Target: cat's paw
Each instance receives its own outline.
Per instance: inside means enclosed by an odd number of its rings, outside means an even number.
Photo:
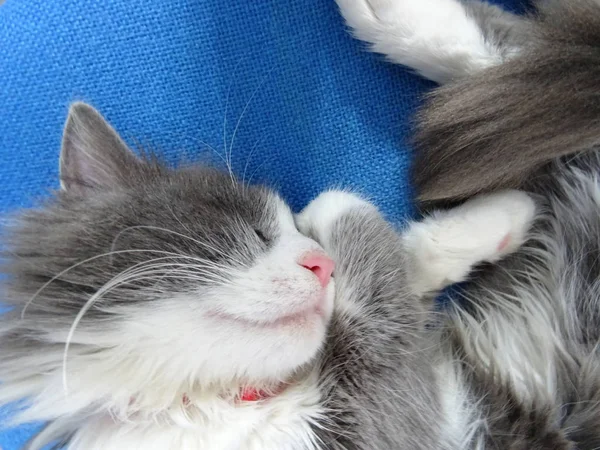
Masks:
[[[322,193],[308,204],[296,217],[296,224],[300,232],[305,235],[313,238],[318,242],[325,247],[335,223],[342,217],[351,211],[364,210],[376,210],[373,205],[356,195],[348,192],[333,190]]]
[[[463,41],[473,36],[469,35],[477,25],[468,15],[462,0],[335,0],[343,17],[348,25],[353,29],[359,38],[377,45],[382,43],[391,47],[405,39],[416,39],[421,42],[450,36]],[[456,28],[467,24],[467,29]],[[452,30],[452,34],[448,35],[448,30]]]
[[[536,207],[534,200],[524,192],[516,190],[508,190],[476,197],[456,209],[456,216],[459,220],[462,216],[469,226],[482,242],[482,252],[478,254],[483,261],[493,262],[515,251],[525,242],[528,232],[535,217]],[[501,236],[500,243],[495,241]]]
[[[440,289],[447,285],[465,280],[474,266],[483,262],[494,262],[517,250],[527,238],[527,234],[535,217],[536,207],[533,199],[521,191],[510,190],[493,194],[479,196],[456,208],[446,211],[436,213],[421,223],[413,224],[404,235],[404,242],[413,259],[415,275],[415,289],[419,291],[427,291]]]
[[[502,53],[485,38],[477,21],[469,12],[466,3],[461,0],[336,0],[345,22],[353,31],[355,37],[371,44],[371,50],[385,55],[393,62],[411,67],[427,78],[442,83],[502,62]]]

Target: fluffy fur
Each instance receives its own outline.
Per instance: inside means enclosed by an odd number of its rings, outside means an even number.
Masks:
[[[480,192],[501,188],[523,187],[557,157],[572,155],[595,148],[600,140],[600,80],[600,18],[597,1],[538,1],[538,10],[524,18],[507,14],[512,28],[520,36],[524,27],[528,29],[527,40],[512,40],[510,58],[501,64],[491,66],[468,77],[457,74],[454,81],[434,91],[429,100],[429,106],[422,111],[418,120],[419,131],[416,137],[417,156],[414,173],[421,200],[428,202],[465,198]],[[471,8],[475,2],[464,2]]]
[[[373,49],[386,55],[392,61],[409,66],[427,78],[445,85],[430,94],[427,108],[422,111],[417,120],[415,179],[421,201],[434,202],[466,198],[480,192],[496,189],[521,187],[555,158],[588,150],[598,145],[600,106],[600,49],[600,20],[597,1],[540,0],[536,2],[537,8],[525,16],[517,16],[488,3],[474,0],[337,0],[342,12],[357,37],[370,43]]]
[[[463,278],[481,261],[494,261],[516,249],[525,238],[536,207],[523,192],[505,192],[436,215],[398,235],[369,203],[347,192],[327,192],[316,199],[295,219],[279,196],[265,187],[245,186],[231,176],[204,167],[169,168],[153,158],[135,156],[99,114],[87,104],[73,105],[65,128],[60,167],[62,189],[42,207],[22,213],[8,230],[3,300],[14,308],[0,321],[0,402],[28,399],[16,421],[48,420],[48,425],[28,446],[36,450],[51,442],[73,450],[232,449],[255,450],[429,448],[444,440],[443,407],[448,401],[440,397],[433,342],[425,326],[433,292]],[[335,281],[315,274],[314,255],[326,262],[329,254],[336,263]],[[258,399],[245,400],[244,393],[249,387],[263,393]]]
[[[586,153],[563,161],[552,160],[528,182],[540,214],[526,243],[535,208],[531,197],[519,191],[504,191],[471,200],[455,209],[435,213],[397,233],[366,201],[345,192],[324,192],[294,219],[278,195],[265,188],[244,186],[228,176],[205,168],[171,169],[152,159],[135,157],[97,113],[85,105],[76,105],[67,123],[61,161],[62,191],[44,207],[23,214],[8,236],[6,299],[15,309],[3,319],[0,331],[0,402],[29,397],[20,420],[49,420],[49,425],[30,445],[33,450],[52,440],[74,449],[221,449],[312,450],[433,449],[590,450],[600,447],[600,306],[598,301],[600,270],[600,160],[592,145]],[[525,55],[523,36],[548,26],[562,37],[564,55],[580,53],[581,63],[563,67],[565,78],[595,77],[593,61],[600,6],[595,0],[545,1],[542,16],[520,20],[482,3],[431,1],[431,7],[447,8],[470,25],[470,36],[455,36],[460,47],[444,46],[439,74],[445,74],[449,86],[479,92],[479,74],[503,70]],[[339,0],[342,11],[359,36],[387,40],[385,30],[372,22],[394,24],[389,44],[418,63],[440,49],[457,31],[411,1]],[[447,177],[447,199],[482,190],[489,160],[472,157],[471,168],[478,180],[454,173],[452,138],[445,154],[440,150],[431,182]],[[511,133],[499,134],[473,99],[471,123],[485,142],[496,141],[498,171],[509,174],[514,157]],[[465,280],[476,265],[479,269],[463,293],[463,302],[451,304],[444,315],[432,314],[432,295],[449,283]],[[301,262],[307,253],[328,254],[336,263],[335,278],[325,287]],[[547,73],[548,100],[558,98],[564,86],[554,70],[556,63],[538,66],[538,81]],[[439,113],[439,124],[459,140],[471,127],[452,127],[456,113]],[[241,401],[240,394],[248,385],[268,393],[258,401]],[[566,132],[580,114],[567,104],[562,123]],[[522,90],[504,90],[505,102],[518,103]],[[535,154],[550,161],[542,140],[534,140]],[[564,154],[580,151],[569,146],[577,136],[566,133]],[[499,83],[521,79],[510,71],[495,79]],[[481,42],[494,57],[481,64]],[[550,103],[530,112],[535,117],[547,115]],[[531,42],[544,50],[542,37]],[[507,121],[518,121],[509,109]],[[425,326],[436,318],[438,327]]]
[[[374,51],[384,54],[393,62],[411,67],[422,75],[441,84],[455,78],[477,73],[486,68],[498,65],[515,53],[528,36],[527,27],[520,25],[512,16],[495,6],[485,3],[454,0],[336,0],[344,17],[357,37],[369,43]]]
[[[526,17],[494,12],[495,7],[476,1],[430,1],[431,8],[415,16],[415,1],[338,0],[342,13],[357,34],[394,59],[394,53],[376,44],[371,23],[356,20],[357,11],[399,28],[385,33],[388,45],[416,57],[399,60],[432,79],[448,83],[435,91],[420,118],[415,175],[422,199],[428,202],[454,201],[482,191],[509,186],[525,186],[535,194],[542,212],[527,245],[501,263],[485,266],[460,294],[460,302],[452,302],[439,339],[440,350],[437,374],[445,380],[439,386],[444,411],[443,428],[446,438],[430,448],[491,449],[596,449],[600,447],[600,264],[600,159],[597,152],[600,57],[600,3],[596,0],[549,0],[537,2],[537,10]],[[459,8],[470,27],[455,27],[455,23],[438,21],[438,10]],[[468,47],[453,49],[454,42],[466,42],[463,30],[479,29],[470,46],[471,56],[464,58]],[[504,53],[504,58],[481,59],[481,40]],[[424,71],[426,64],[437,62],[443,55],[440,73]],[[431,42],[431,46],[411,45],[405,36],[413,36],[412,42]],[[468,61],[486,62],[476,67]]]

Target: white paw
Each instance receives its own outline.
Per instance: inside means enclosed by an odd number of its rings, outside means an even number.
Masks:
[[[343,191],[337,191],[333,190],[322,193],[308,204],[296,217],[296,224],[300,232],[308,236],[313,236],[320,244],[325,245],[331,230],[336,221],[344,215],[353,210],[375,210],[374,206],[356,195]]]
[[[476,23],[470,19],[461,0],[336,0],[341,13],[349,26],[353,28],[360,38],[375,44],[387,40],[398,43],[404,39],[429,40],[434,41],[449,37],[458,42],[469,42],[474,36],[480,38],[479,30]]]
[[[535,203],[531,197],[522,191],[512,190],[507,190],[492,194],[479,196],[467,202],[454,210],[457,218],[464,218],[466,227],[470,228],[475,238],[480,241],[482,251],[477,253],[485,261],[493,262],[517,250],[524,242],[535,216],[536,210]],[[500,242],[496,242],[500,235]]]
[[[374,51],[386,55],[391,61],[411,67],[426,77],[438,82],[444,82],[503,61],[497,49],[486,41],[476,21],[468,14],[462,1],[456,0],[336,0],[342,14],[348,26],[352,28],[356,37],[371,44]]]
[[[512,190],[488,195],[480,196],[454,209],[437,213],[420,223],[414,224],[404,235],[405,245],[412,256],[415,269],[415,289],[423,291],[440,289],[449,284],[464,281],[474,266],[483,262],[493,262],[518,249],[526,239],[528,231],[534,219],[536,210],[534,201],[525,193]]]

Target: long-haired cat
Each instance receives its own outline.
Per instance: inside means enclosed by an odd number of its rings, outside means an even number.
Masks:
[[[335,191],[322,194],[295,218],[279,195],[264,187],[243,185],[227,174],[204,167],[169,168],[153,157],[136,157],[93,107],[79,103],[72,107],[66,124],[60,161],[61,190],[39,208],[23,212],[6,232],[3,301],[13,307],[0,321],[0,402],[25,400],[15,422],[47,420],[47,427],[30,442],[29,449],[39,449],[49,442],[75,450],[391,449],[450,448],[461,419],[452,417],[459,409],[452,398],[463,393],[450,361],[440,359],[438,336],[425,328],[434,293],[448,284],[463,280],[477,263],[496,260],[515,250],[524,240],[536,208],[529,195],[514,190],[479,198],[448,212],[439,212],[399,234],[380,216],[375,207],[354,195]]]
[[[445,419],[448,429],[454,430],[456,441],[449,447],[464,449],[551,449],[590,450],[600,448],[600,153],[600,0],[538,0],[535,11],[522,18],[477,0],[337,0],[343,14],[357,36],[394,61],[411,67],[424,76],[445,85],[435,91],[419,118],[415,175],[421,199],[428,203],[455,202],[479,192],[509,187],[526,187],[539,201],[541,214],[528,244],[509,258],[483,272],[466,288],[461,306],[450,304],[443,354],[448,363],[448,383],[438,387],[454,412]],[[445,448],[449,441],[440,441],[433,448]]]

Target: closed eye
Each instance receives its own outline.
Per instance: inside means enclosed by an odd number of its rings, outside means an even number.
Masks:
[[[254,231],[257,236],[262,242],[267,243],[268,243],[268,240],[262,231],[258,229],[254,229]]]

